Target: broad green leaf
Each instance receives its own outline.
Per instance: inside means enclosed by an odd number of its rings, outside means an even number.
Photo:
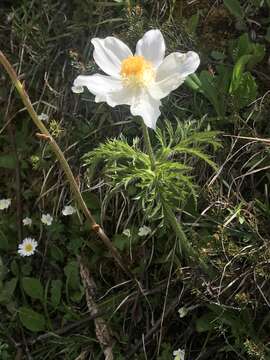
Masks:
[[[78,267],[78,261],[71,260],[64,268],[64,272],[67,278],[67,281],[68,287],[74,290],[77,290],[80,286],[79,265]]]
[[[129,248],[130,244],[130,240],[126,235],[122,234],[115,234],[113,237],[113,242],[117,249],[121,251],[122,251]]]
[[[240,83],[238,87],[232,93],[235,99],[235,106],[239,109],[240,109],[248,105],[256,99],[257,95],[257,85],[255,80],[251,74],[250,72],[247,72],[242,75]]]
[[[233,15],[237,18],[243,19],[244,17],[244,13],[240,3],[238,0],[224,0],[224,4],[230,12]]]
[[[196,320],[196,331],[199,332],[205,332],[210,330],[214,328],[215,324],[216,315],[212,313],[208,313],[204,315]]]
[[[241,82],[245,66],[249,61],[251,59],[251,55],[243,55],[237,62],[234,67],[233,70],[232,78],[229,91],[231,93],[235,91],[239,86]]]
[[[20,307],[18,310],[20,320],[25,327],[29,330],[36,332],[45,330],[45,323],[46,325],[45,317],[41,314],[37,312],[32,310],[31,308],[25,307]]]
[[[196,30],[198,26],[200,14],[198,10],[197,13],[193,15],[188,19],[187,24],[187,29],[190,34],[195,34],[196,32]]]
[[[55,308],[59,305],[61,298],[62,281],[58,279],[54,280],[52,280],[51,285],[51,302],[54,308],[55,306]]]
[[[203,93],[213,105],[218,116],[222,116],[224,115],[223,110],[221,104],[219,100],[219,95],[218,90],[215,83],[216,79],[214,75],[210,74],[208,71],[204,70],[200,73],[201,90]]]
[[[5,282],[0,293],[0,304],[5,304],[9,303],[14,292],[16,288],[17,282],[17,278],[14,278],[10,280]]]
[[[14,155],[10,154],[6,155],[1,155],[0,158],[0,168],[12,169],[16,168],[16,159]]]
[[[22,282],[23,288],[27,295],[31,297],[31,298],[43,300],[43,287],[39,279],[35,278],[25,277],[22,280]]]

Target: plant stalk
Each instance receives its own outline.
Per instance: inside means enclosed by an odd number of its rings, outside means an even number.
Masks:
[[[145,124],[143,120],[142,121],[142,125],[143,133],[145,144],[147,151],[148,154],[150,159],[151,165],[151,169],[152,171],[155,170],[156,165],[155,164],[155,158],[151,143],[149,134],[148,129],[148,128]]]
[[[40,131],[39,138],[41,138],[48,141],[64,172],[70,185],[70,187],[76,201],[90,224],[92,230],[96,232],[99,237],[110,252],[117,263],[126,274],[133,278],[134,277],[125,264],[120,254],[106,234],[99,224],[98,225],[83,199],[77,183],[74,177],[70,167],[63,153],[43,123],[39,118],[22,83],[20,82],[16,73],[12,66],[4,54],[0,50],[0,62],[4,67],[17,91],[30,116],[33,121]]]
[[[181,255],[185,255],[189,258],[195,260],[197,260],[200,265],[206,274],[211,275],[211,272],[209,268],[199,255],[192,247],[185,234],[180,223],[177,219],[174,213],[171,208],[167,205],[165,200],[163,198],[162,200],[162,204],[168,220],[180,242],[180,249]]]

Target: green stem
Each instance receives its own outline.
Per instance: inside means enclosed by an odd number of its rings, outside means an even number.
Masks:
[[[142,125],[143,133],[145,144],[147,151],[148,154],[150,159],[151,165],[151,170],[155,170],[156,165],[155,164],[155,160],[154,153],[152,148],[150,139],[149,135],[148,128],[142,120]]]
[[[165,200],[161,198],[162,204],[163,207],[166,215],[166,217],[174,231],[179,240],[180,244],[180,251],[182,256],[184,255],[190,259],[197,260],[200,265],[206,274],[211,275],[211,272],[209,268],[206,264],[200,257],[197,252],[193,249],[184,232],[180,223],[177,219],[174,213],[170,207],[166,202]]]
[[[0,62],[4,67],[17,91],[31,118],[40,131],[39,138],[48,141],[58,160],[67,178],[76,201],[90,224],[92,230],[95,231],[104,244],[106,246],[117,263],[130,277],[135,278],[124,263],[122,257],[104,231],[96,222],[85,202],[81,194],[80,190],[69,165],[63,153],[47,129],[39,118],[35,110],[23,85],[19,80],[15,71],[3,53],[0,50]]]

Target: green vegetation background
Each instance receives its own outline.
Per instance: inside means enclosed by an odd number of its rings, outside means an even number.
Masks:
[[[0,198],[12,198],[12,207],[0,213],[0,359],[68,359],[100,359],[104,357],[96,337],[93,319],[90,319],[80,272],[82,258],[96,282],[94,296],[100,313],[110,326],[115,359],[173,359],[173,351],[180,348],[186,351],[186,360],[203,359],[270,359],[269,316],[270,299],[269,272],[270,211],[269,198],[269,109],[269,84],[270,2],[266,0],[182,1],[178,0],[100,1],[15,0],[0,2],[0,48],[10,60],[24,83],[37,112],[49,114],[48,126],[70,163],[88,206],[104,228],[143,286],[142,292],[118,268],[112,258],[81,217],[62,217],[61,210],[71,199],[66,181],[48,145],[35,136],[36,130],[3,69],[0,70]],[[191,170],[184,186],[169,199],[192,247],[214,271],[211,276],[204,273],[195,259],[183,259],[176,237],[164,221],[156,196],[151,199],[149,193],[143,192],[136,198],[136,185],[122,186],[120,176],[128,178],[129,158],[125,168],[112,155],[117,143],[126,154],[131,148],[143,151],[140,124],[130,116],[128,108],[122,107],[111,109],[105,104],[95,104],[91,94],[76,95],[71,92],[72,81],[79,74],[96,72],[97,68],[92,58],[91,37],[117,36],[134,48],[137,40],[150,28],[160,28],[165,38],[168,52],[194,50],[200,54],[201,64],[197,74],[163,101],[158,138],[151,133],[154,150],[162,155],[165,144],[186,146],[189,150],[178,152],[174,160]],[[26,235],[39,239],[39,252],[31,258],[20,258],[17,253],[18,245]],[[51,213],[54,217],[53,226],[45,228],[40,225],[41,213]],[[21,219],[27,216],[34,220],[31,229],[22,226]],[[219,142],[206,135],[218,133]],[[203,154],[195,149],[203,143]],[[105,168],[99,160],[107,161]],[[139,230],[146,225],[146,231]]]

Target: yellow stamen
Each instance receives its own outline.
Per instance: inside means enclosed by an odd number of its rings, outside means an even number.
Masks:
[[[29,243],[25,245],[25,250],[26,252],[30,252],[34,249],[33,248],[32,244]]]
[[[142,56],[129,56],[129,57],[123,60],[121,66],[121,75],[124,81],[127,85],[145,85],[154,78],[154,71],[151,63],[145,60],[146,59]]]

